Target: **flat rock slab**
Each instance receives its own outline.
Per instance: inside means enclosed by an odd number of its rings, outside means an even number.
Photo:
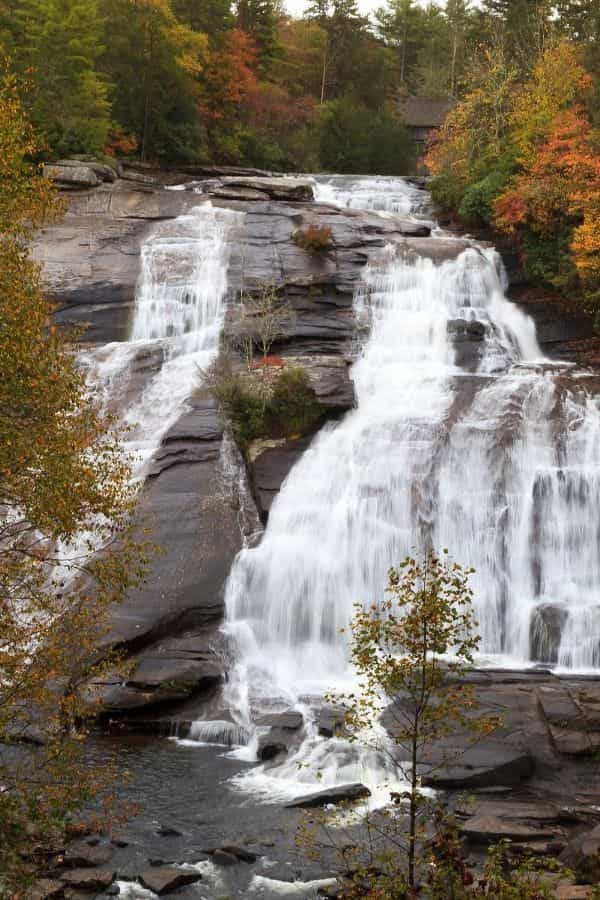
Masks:
[[[65,188],[85,189],[98,186],[103,179],[97,175],[94,169],[82,163],[78,165],[67,164],[45,165],[43,168],[43,176]]]
[[[181,887],[193,884],[201,880],[202,875],[198,872],[170,867],[159,867],[146,870],[139,876],[139,880],[142,885],[160,896],[165,895]]]
[[[498,785],[513,785],[530,776],[534,770],[533,758],[525,751],[511,746],[498,739],[487,739],[474,746],[464,749],[449,747],[442,741],[428,751],[424,752],[421,762],[426,766],[432,764],[436,767],[423,775],[423,786],[450,789],[472,787],[486,787]]]
[[[89,891],[99,891],[108,887],[112,884],[116,877],[116,872],[108,869],[99,869],[79,868],[61,873],[61,880],[70,887],[79,888]]]
[[[294,710],[290,710],[280,713],[272,713],[261,716],[256,722],[257,725],[284,728],[284,729],[297,730],[303,726],[304,722],[302,713]]]
[[[591,732],[586,729],[574,730],[570,728],[563,728],[555,726],[550,726],[550,730],[556,750],[561,754],[572,756],[590,756],[596,753],[600,750],[600,732]]]
[[[558,823],[569,817],[557,806],[548,802],[497,800],[475,798],[472,802],[468,799],[458,804],[456,810],[460,814],[466,815],[470,817],[485,818],[493,817],[499,819],[513,821],[544,823]]]
[[[460,832],[474,842],[488,843],[496,839],[507,839],[524,841],[547,840],[556,837],[556,831],[546,828],[533,826],[489,815],[478,815],[468,819],[459,826]]]
[[[104,845],[91,846],[87,844],[80,845],[71,845],[64,855],[64,864],[74,868],[96,868],[104,865],[109,862],[115,852],[110,846]]]
[[[371,794],[369,788],[360,783],[353,783],[351,784],[336,786],[298,798],[290,803],[286,804],[286,808],[315,808],[331,804],[358,800],[368,798]]]
[[[270,198],[280,200],[312,201],[314,197],[312,182],[293,178],[270,177],[266,178],[258,177],[249,177],[230,176],[222,178],[224,186],[229,189],[236,188],[264,193]]]

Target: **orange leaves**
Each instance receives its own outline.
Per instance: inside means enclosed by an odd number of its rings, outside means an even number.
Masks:
[[[253,70],[257,57],[256,47],[251,37],[240,29],[234,29],[227,33],[222,48],[209,53],[204,75],[203,96],[200,107],[202,113],[207,119],[220,120],[225,114],[225,107],[240,104],[251,90],[257,86],[257,80]]]
[[[571,247],[576,267],[583,282],[600,285],[600,192],[592,199],[585,210],[583,223],[574,231],[574,238]]]
[[[286,88],[269,82],[258,82],[250,88],[244,102],[244,108],[246,116],[251,123],[259,127],[267,128],[271,127],[283,132],[290,130],[313,121],[317,113],[317,105],[315,99],[307,95],[292,97]]]
[[[582,106],[578,105],[558,113],[550,123],[548,132],[543,142],[536,146],[522,172],[513,179],[510,189],[496,200],[496,224],[504,230],[511,231],[527,223],[536,230],[544,232],[554,229],[557,217],[585,218],[587,206],[600,196],[600,159],[594,150],[592,130],[588,115]]]
[[[512,137],[521,160],[527,165],[535,157],[538,145],[549,133],[558,114],[586,95],[591,85],[591,78],[581,64],[579,50],[575,45],[564,39],[546,49],[541,56],[533,70],[531,77],[519,90],[515,99],[510,121]]]
[[[31,128],[20,103],[14,78],[0,75],[0,473],[0,744],[43,731],[45,742],[31,765],[7,768],[0,757],[0,821],[8,825],[0,842],[0,868],[3,886],[23,887],[22,854],[29,839],[19,822],[35,820],[40,833],[93,791],[98,773],[77,766],[82,721],[87,707],[79,688],[88,677],[101,675],[104,663],[98,663],[98,635],[106,629],[105,615],[109,605],[140,581],[143,552],[129,531],[134,495],[129,485],[129,467],[113,424],[90,399],[68,335],[51,325],[51,307],[43,293],[40,269],[31,259],[28,248],[34,228],[59,211],[51,186],[27,159],[36,151]],[[72,559],[61,558],[59,541],[70,542],[83,530],[87,533]]]

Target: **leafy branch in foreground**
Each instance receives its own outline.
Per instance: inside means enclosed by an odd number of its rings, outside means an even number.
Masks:
[[[123,456],[119,431],[90,394],[69,338],[51,325],[51,308],[43,292],[40,269],[30,257],[29,246],[34,230],[61,212],[50,185],[29,162],[37,150],[32,130],[22,108],[14,78],[0,75],[0,358],[3,362],[0,383],[0,897],[13,896],[16,889],[25,887],[31,874],[27,861],[33,843],[64,823],[66,814],[92,795],[102,783],[102,773],[80,764],[84,719],[90,712],[87,682],[100,677],[112,660],[103,661],[97,647],[107,628],[107,610],[144,576],[144,549],[133,537],[131,517],[135,501],[128,460]]]
[[[428,798],[422,788],[421,775],[448,765],[460,751],[444,750],[444,738],[459,731],[468,733],[474,743],[497,726],[497,721],[489,719],[472,720],[474,700],[471,688],[461,680],[479,645],[469,580],[472,571],[431,552],[419,560],[410,556],[390,572],[385,600],[368,608],[358,607],[352,625],[352,661],[361,680],[359,692],[334,698],[345,707],[346,726],[350,740],[373,746],[377,752],[387,754],[407,784],[406,792],[390,792],[391,807],[369,812],[362,826],[368,837],[345,842],[345,873],[342,879],[343,896],[406,897],[417,889],[419,862],[427,865],[429,854],[424,827],[428,811]],[[381,729],[372,728],[381,719],[390,739],[381,741]],[[442,749],[441,756],[430,753],[434,746]]]

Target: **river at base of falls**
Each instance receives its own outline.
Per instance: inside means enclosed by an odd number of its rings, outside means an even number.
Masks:
[[[232,752],[240,759],[253,760],[264,728],[256,724],[262,714],[292,709],[304,715],[304,738],[283,762],[258,766],[233,779],[239,788],[270,801],[280,801],[333,785],[361,781],[372,790],[372,804],[381,804],[404,783],[402,767],[391,764],[386,735],[377,727],[359,744],[319,736],[317,722],[324,695],[356,685],[348,660],[347,631],[355,602],[370,604],[383,597],[389,566],[429,547],[448,548],[452,558],[477,570],[472,582],[481,638],[482,664],[528,664],[534,643],[563,667],[583,669],[600,666],[600,521],[600,414],[596,400],[584,393],[585,372],[569,374],[569,366],[545,359],[537,343],[534,322],[506,299],[502,263],[495,251],[475,243],[455,259],[438,265],[388,246],[366,269],[354,303],[357,313],[370,318],[370,333],[352,370],[358,405],[340,422],[323,429],[287,477],[272,508],[261,544],[243,549],[233,565],[226,590],[227,626],[236,661],[222,700],[236,728],[248,735],[248,745]],[[332,179],[318,182],[317,199],[391,215],[428,217],[427,194],[399,179]],[[454,336],[472,327],[479,333],[476,356],[466,365],[459,360]],[[545,615],[559,616],[560,640],[549,650]],[[197,722],[193,734],[198,741],[208,739],[211,723]]]

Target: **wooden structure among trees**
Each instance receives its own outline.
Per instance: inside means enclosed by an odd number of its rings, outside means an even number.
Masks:
[[[402,119],[411,140],[420,157],[424,149],[426,141],[431,131],[439,129],[448,113],[454,104],[454,100],[450,98],[434,98],[414,96],[410,96],[401,103]]]

